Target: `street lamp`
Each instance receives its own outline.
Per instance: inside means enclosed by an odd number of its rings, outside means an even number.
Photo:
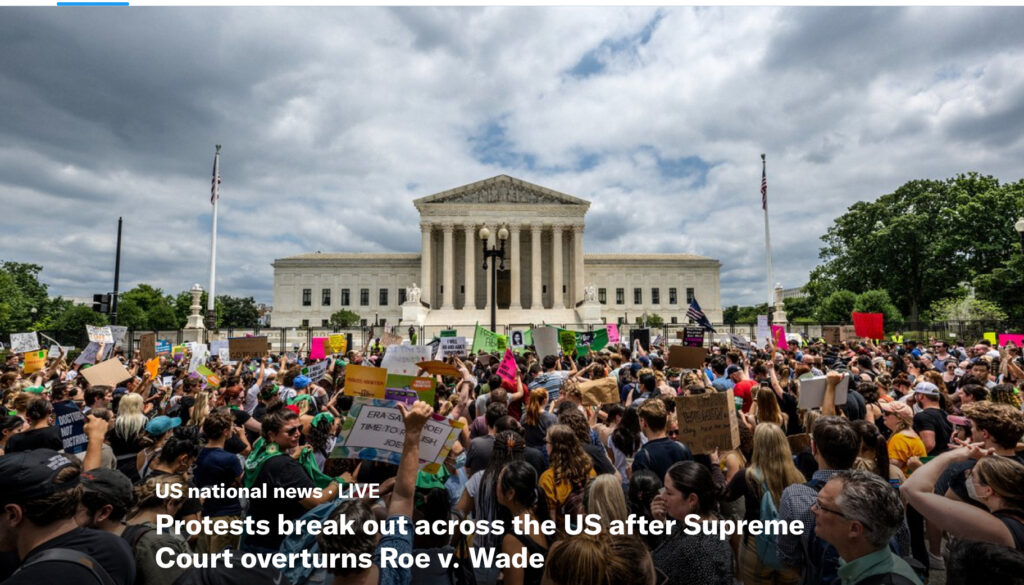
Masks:
[[[1024,252],[1024,217],[1020,217],[1014,225],[1015,229],[1019,235],[1021,248],[1022,252]]]
[[[488,267],[488,259],[493,259],[491,263],[491,331],[496,331],[496,271],[499,269],[504,270],[505,241],[508,239],[509,232],[505,227],[501,227],[497,234],[499,246],[488,249],[488,241],[491,235],[490,230],[486,227],[482,227],[479,232],[479,236],[482,242],[483,248],[483,269],[486,271]]]

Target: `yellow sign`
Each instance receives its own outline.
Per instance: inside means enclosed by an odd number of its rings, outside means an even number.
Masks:
[[[988,340],[993,346],[997,346],[997,336],[996,332],[985,332],[983,335],[984,339]]]
[[[24,373],[27,374],[36,372],[42,370],[45,366],[47,352],[42,350],[25,353]]]
[[[370,397],[384,399],[386,394],[387,369],[352,364],[346,367],[344,395]]]
[[[345,353],[347,350],[347,339],[346,335],[340,334],[334,334],[329,336],[329,343],[332,353]]]

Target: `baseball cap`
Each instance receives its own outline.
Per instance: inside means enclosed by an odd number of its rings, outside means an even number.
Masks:
[[[639,356],[639,360],[644,367],[649,367],[650,365],[650,361],[648,357],[646,356]]]
[[[148,434],[156,436],[162,435],[174,428],[180,426],[182,421],[179,417],[172,418],[164,415],[160,415],[152,419],[147,425],[145,429]]]
[[[4,504],[21,502],[43,498],[74,487],[79,484],[79,477],[63,483],[56,483],[57,476],[65,468],[78,466],[77,462],[66,456],[51,449],[36,449],[27,451],[11,453],[0,458],[0,503]]]
[[[914,388],[913,392],[917,394],[921,394],[933,397],[938,397],[940,394],[939,388],[935,385],[931,383],[927,382],[919,382]]]
[[[734,365],[731,365],[727,367],[725,372],[725,376],[728,377],[735,373],[738,373],[742,371],[738,366]]]
[[[132,507],[133,501],[133,486],[131,480],[124,474],[114,469],[104,468],[98,468],[82,473],[80,482],[85,491],[100,494],[105,502],[122,509],[128,509]]]
[[[307,376],[303,375],[299,375],[294,379],[293,384],[294,389],[303,389],[307,387],[311,383],[311,379]]]

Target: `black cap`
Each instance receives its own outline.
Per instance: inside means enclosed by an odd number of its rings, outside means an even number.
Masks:
[[[19,503],[46,497],[78,485],[78,477],[71,481],[60,483],[55,482],[58,475],[65,468],[78,466],[77,460],[50,449],[37,449],[28,451],[18,452],[0,457],[0,504]]]
[[[98,468],[81,474],[81,484],[86,491],[101,495],[104,501],[109,504],[122,509],[130,509],[133,503],[133,485],[130,479],[120,471],[107,468]]]

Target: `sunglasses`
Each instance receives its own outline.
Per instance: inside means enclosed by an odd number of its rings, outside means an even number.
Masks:
[[[299,426],[295,426],[285,430],[284,432],[290,435],[292,435],[297,434],[301,432],[301,425]]]

